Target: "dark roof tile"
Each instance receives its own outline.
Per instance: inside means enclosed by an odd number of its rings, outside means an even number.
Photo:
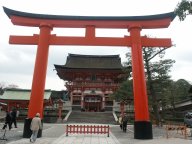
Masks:
[[[69,54],[67,58],[66,64],[61,66],[57,65],[54,66],[58,67],[57,66],[61,68],[73,68],[78,69],[76,68],[86,69],[84,68],[93,69],[122,69],[123,67],[121,63],[121,57],[120,59],[119,55],[85,55]]]

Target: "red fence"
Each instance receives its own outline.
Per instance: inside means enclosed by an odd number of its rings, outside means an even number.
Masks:
[[[109,138],[109,124],[108,126],[104,126],[100,125],[102,126],[96,125],[67,125],[66,131],[66,135],[67,137],[69,133],[78,134],[107,134]]]

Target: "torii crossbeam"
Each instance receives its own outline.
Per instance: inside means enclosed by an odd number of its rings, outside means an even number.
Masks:
[[[38,45],[34,73],[33,77],[31,97],[29,107],[28,114],[28,118],[32,119],[38,111],[41,115],[41,118],[43,118],[43,96],[45,85],[46,73],[48,58],[49,45],[73,45],[106,46],[122,46],[131,47],[132,53],[133,87],[134,85],[134,107],[135,113],[134,134],[134,138],[139,139],[153,139],[152,130],[152,125],[149,118],[148,101],[146,90],[146,85],[142,52],[142,47],[172,47],[171,39],[167,38],[162,39],[156,38],[149,38],[140,35],[140,31],[144,29],[167,28],[176,15],[172,12],[158,15],[140,16],[111,17],[107,16],[100,17],[98,16],[73,16],[51,15],[46,15],[29,13],[12,10],[4,7],[4,11],[11,20],[14,25],[28,26],[33,27],[40,27],[40,33],[32,36],[10,36],[9,44]],[[96,37],[95,32],[96,28],[113,29],[126,29],[130,32],[130,36],[126,36],[121,38],[113,37]],[[52,28],[85,28],[85,36],[56,36],[55,34],[51,34]],[[27,137],[28,130],[29,126],[29,122],[26,120],[23,137]]]

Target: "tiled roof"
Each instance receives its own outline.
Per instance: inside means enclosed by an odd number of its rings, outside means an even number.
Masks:
[[[56,68],[75,68],[86,69],[84,68],[93,69],[122,69],[123,67],[121,63],[121,59],[120,59],[119,55],[83,55],[69,54],[67,58],[66,64],[64,65],[55,65]]]
[[[30,100],[30,98],[31,90],[21,89],[7,89],[4,93],[4,94],[0,96],[0,99],[5,100]],[[48,100],[50,98],[51,94],[51,90],[45,90],[44,95],[44,100]]]

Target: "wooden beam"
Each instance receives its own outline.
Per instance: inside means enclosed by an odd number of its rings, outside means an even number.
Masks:
[[[11,35],[9,39],[9,43],[11,44],[15,44],[30,45],[37,45],[38,43],[39,35],[27,36],[17,36]]]
[[[171,39],[167,38],[153,38],[141,37],[142,45],[144,47],[166,47],[167,48],[172,46],[172,44]]]
[[[113,37],[94,37],[90,38],[84,37],[77,37],[61,36],[51,35],[49,42],[50,45],[72,45],[97,46],[131,46],[131,40],[130,36],[126,36],[121,38]],[[144,47],[171,47],[172,45],[171,39],[167,38],[153,38],[141,37],[142,45]],[[9,43],[12,44],[34,45],[38,45],[38,43],[39,35],[35,35],[31,36],[10,36]]]

